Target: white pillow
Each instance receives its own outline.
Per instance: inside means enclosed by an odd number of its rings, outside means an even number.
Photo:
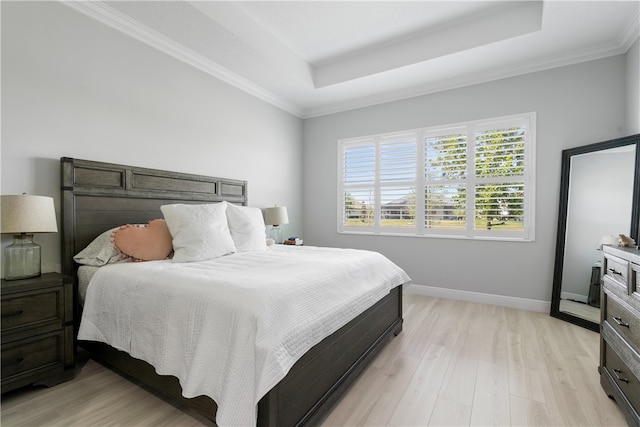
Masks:
[[[223,202],[215,204],[200,204],[192,205],[182,204],[162,205],[161,209],[172,237],[172,242],[174,250],[173,262],[188,262],[205,260],[215,258],[235,252],[235,247],[229,231],[226,215],[227,202]]]
[[[267,249],[266,240],[265,225],[261,210],[257,208],[253,207],[240,206],[228,203],[226,213],[229,227],[232,239],[238,252],[262,251]]]

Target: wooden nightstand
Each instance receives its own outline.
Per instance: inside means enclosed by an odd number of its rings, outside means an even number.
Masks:
[[[73,278],[57,273],[45,273],[38,277],[22,280],[8,281],[1,279],[1,363],[1,389],[2,393],[30,384],[40,384],[51,386],[72,378],[74,370]]]

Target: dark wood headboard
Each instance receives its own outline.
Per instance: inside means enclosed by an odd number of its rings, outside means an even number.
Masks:
[[[213,203],[225,200],[236,204],[247,205],[247,182],[243,181],[152,169],[62,157],[61,162],[62,208],[62,273],[75,276],[75,266],[73,256],[85,247],[102,232],[124,224],[145,223],[153,219],[162,218],[160,206],[173,203]]]

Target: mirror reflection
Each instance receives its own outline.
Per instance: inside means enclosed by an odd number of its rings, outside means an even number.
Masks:
[[[567,313],[596,323],[600,322],[600,282],[601,244],[614,242],[620,233],[629,235],[630,231],[635,162],[635,145],[625,146],[572,156],[570,162],[569,189],[568,195],[564,258],[559,312]]]
[[[619,234],[625,234],[637,240],[640,218],[640,151],[640,135],[633,135],[612,140],[564,150],[562,156],[561,183],[551,310],[550,315],[599,332],[600,316],[601,243],[616,244]]]

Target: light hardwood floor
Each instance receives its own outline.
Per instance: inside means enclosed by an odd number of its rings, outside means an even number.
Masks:
[[[615,402],[609,399],[600,386],[598,373],[599,347],[598,334],[551,317],[546,314],[473,303],[412,295],[404,295],[404,331],[391,341],[363,373],[324,421],[323,426],[441,426],[445,425],[548,426],[625,426],[626,422]],[[74,380],[49,389],[41,388],[11,393],[3,397],[1,412],[2,426],[204,426],[212,425],[192,412],[184,412],[89,359]]]

